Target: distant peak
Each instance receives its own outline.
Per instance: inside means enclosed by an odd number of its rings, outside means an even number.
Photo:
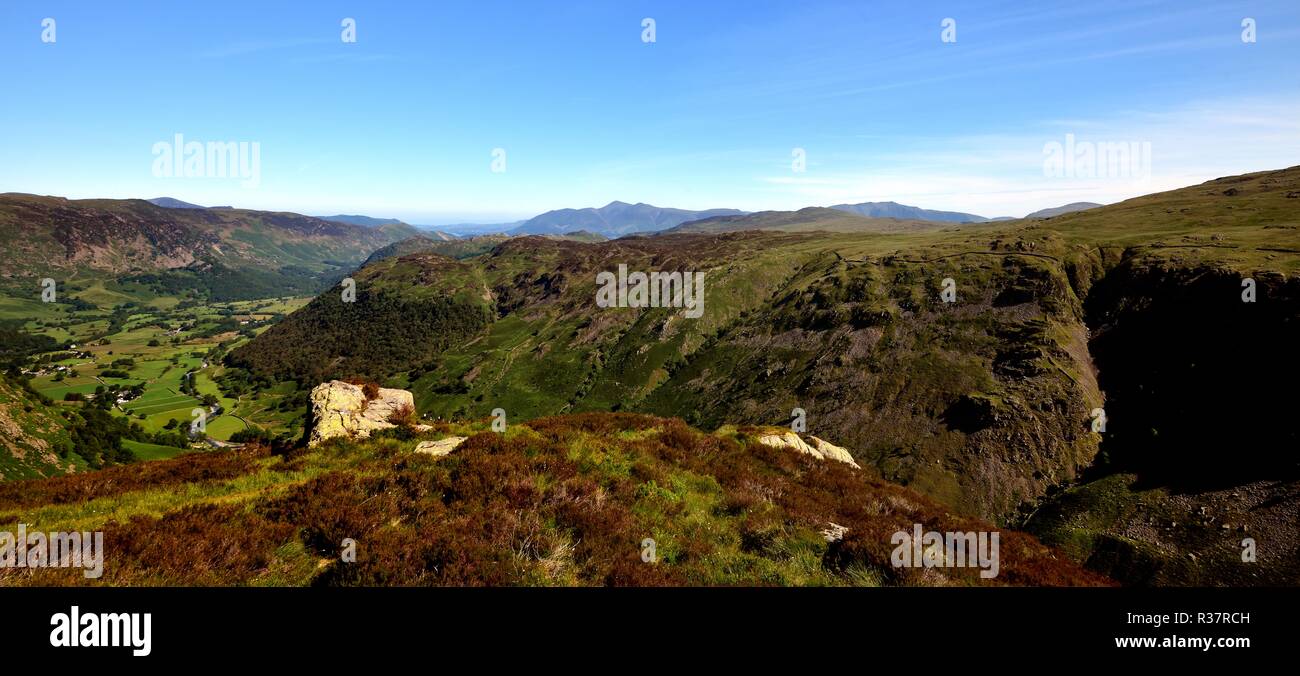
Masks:
[[[157,197],[146,201],[157,206],[167,208],[201,209],[206,208],[199,205],[190,203],[171,197]]]

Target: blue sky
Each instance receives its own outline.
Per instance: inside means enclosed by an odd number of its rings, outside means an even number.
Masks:
[[[115,198],[169,195],[192,202],[321,214],[342,212],[397,217],[415,223],[512,220],[555,208],[597,206],[616,200],[689,208],[785,209],[880,199],[1000,217],[1081,200],[1108,202],[1226,175],[1300,164],[1300,4],[1294,0],[1227,2],[657,2],[367,2],[316,2],[298,9],[279,2],[7,2],[0,6],[0,66],[7,92],[0,110],[0,191]],[[188,140],[258,142],[261,180],[253,188],[233,177],[155,177],[153,145],[180,133]],[[1043,148],[1071,134],[1081,141],[1151,144],[1151,162],[1142,177],[1046,177]],[[343,18],[356,19],[356,43],[341,41]],[[1242,42],[1242,20],[1255,19],[1257,42]],[[42,42],[42,19],[55,19],[55,42]],[[642,19],[655,19],[655,42],[642,42]],[[956,42],[940,39],[946,17],[956,21]],[[495,148],[505,149],[505,172],[491,171]],[[791,165],[795,148],[806,153],[804,172]]]

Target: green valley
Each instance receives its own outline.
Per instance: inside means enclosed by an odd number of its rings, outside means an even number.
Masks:
[[[1267,551],[1267,576],[1235,563],[1242,533],[1279,542],[1295,542],[1295,431],[1288,427],[1284,401],[1261,395],[1300,376],[1293,349],[1300,310],[1300,167],[1242,176],[1047,218],[958,224],[871,218],[825,209],[720,216],[616,240],[582,236],[484,236],[455,240],[419,236],[352,250],[306,249],[234,228],[214,230],[257,251],[238,269],[280,276],[268,287],[184,260],[148,273],[117,262],[111,245],[66,270],[53,302],[44,302],[28,267],[12,273],[0,304],[10,372],[0,405],[7,441],[5,479],[130,470],[131,463],[177,462],[176,473],[233,453],[250,473],[218,487],[187,484],[180,494],[141,485],[139,496],[104,497],[121,518],[181,519],[179,509],[202,506],[204,529],[235,514],[270,529],[330,516],[283,510],[306,491],[375,497],[394,481],[462,481],[460,460],[403,471],[410,449],[458,433],[475,438],[472,453],[564,458],[578,473],[527,470],[516,478],[546,496],[556,481],[589,481],[616,495],[640,528],[689,529],[719,517],[710,527],[740,531],[679,560],[693,562],[659,582],[877,584],[889,577],[877,564],[845,563],[806,531],[817,520],[852,519],[841,511],[778,519],[776,540],[759,545],[728,501],[742,500],[715,463],[681,475],[671,464],[719,448],[733,458],[754,456],[753,431],[800,425],[846,448],[862,470],[833,481],[906,487],[909,504],[1031,535],[1097,576],[1127,584],[1281,584],[1298,572],[1281,551]],[[395,413],[376,436],[305,448],[321,410],[308,393],[328,381],[409,391],[413,409]],[[574,554],[579,524],[547,522],[534,561],[502,578],[437,578],[443,582],[584,584],[625,580],[608,554]],[[596,307],[597,275],[620,268],[704,274],[703,312],[694,319],[682,307]],[[282,572],[266,578],[226,570],[221,583],[432,581],[416,570],[311,568],[334,534],[297,541],[281,533],[281,547],[260,562]],[[98,415],[112,416],[105,448],[85,458],[71,451]],[[69,507],[42,503],[43,527],[87,522]],[[195,582],[175,571],[148,568],[123,582]],[[304,266],[304,287],[256,261],[262,257]],[[712,555],[750,571],[732,579],[701,563]],[[644,512],[646,495],[675,496],[667,513]],[[428,507],[415,498],[384,518],[402,519]],[[404,530],[365,528],[403,548]],[[501,441],[485,431],[495,419],[515,430]],[[297,216],[273,215],[255,222],[301,224]],[[746,558],[776,550],[785,564]],[[666,445],[631,443],[668,433]],[[1206,426],[1187,425],[1205,412]]]

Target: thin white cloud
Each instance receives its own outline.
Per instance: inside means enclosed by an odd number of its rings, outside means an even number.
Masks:
[[[758,182],[776,194],[771,201],[785,206],[891,200],[925,207],[978,213],[987,216],[1018,215],[1072,201],[1112,202],[1225,176],[1300,164],[1300,99],[1265,101],[1244,98],[1192,103],[1176,109],[1159,111],[1141,110],[1117,112],[1112,118],[1087,121],[1054,120],[1017,134],[954,137],[940,142],[930,137],[909,147],[875,155],[840,156],[802,174],[758,176]],[[1064,143],[1068,133],[1079,142],[1150,144],[1151,165],[1140,175],[1110,178],[1048,176],[1043,169],[1045,144]]]
[[[319,38],[294,38],[290,39],[254,41],[235,43],[198,53],[201,58],[224,58],[247,55],[271,51],[275,51],[315,45],[331,44],[336,41]]]
[[[394,60],[396,56],[392,54],[382,53],[364,53],[341,52],[337,53],[312,55],[291,58],[290,62],[296,64],[343,63],[368,63]]]

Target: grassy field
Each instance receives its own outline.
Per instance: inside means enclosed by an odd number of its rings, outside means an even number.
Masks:
[[[138,460],[157,460],[175,457],[188,451],[179,448],[129,440],[123,440],[123,446],[132,451]]]
[[[276,298],[182,307],[180,298],[162,296],[106,279],[77,279],[63,286],[63,301],[74,299],[95,305],[96,309],[76,309],[64,303],[42,303],[36,293],[30,299],[0,294],[0,321],[18,321],[24,329],[76,347],[72,354],[50,353],[58,358],[41,363],[31,383],[38,392],[58,402],[71,393],[91,397],[100,387],[143,385],[141,396],[113,408],[114,414],[129,417],[150,432],[162,431],[173,420],[187,428],[195,408],[203,407],[201,400],[182,391],[187,377],[192,378],[197,395],[212,395],[227,414],[211,418],[206,431],[214,439],[225,440],[247,426],[242,418],[273,433],[281,432],[296,415],[275,409],[277,401],[287,393],[283,390],[260,397],[232,398],[224,395],[214,379],[224,368],[207,362],[206,358],[223,340],[234,346],[249,340],[240,330],[252,335],[265,329],[275,318],[303,306],[309,298]],[[144,459],[163,457],[169,452],[132,442],[132,448]],[[126,371],[126,378],[104,376],[109,371]]]
[[[224,441],[229,439],[231,435],[238,431],[245,429],[246,425],[238,418],[231,415],[223,415],[207,423],[206,430],[209,437]]]

